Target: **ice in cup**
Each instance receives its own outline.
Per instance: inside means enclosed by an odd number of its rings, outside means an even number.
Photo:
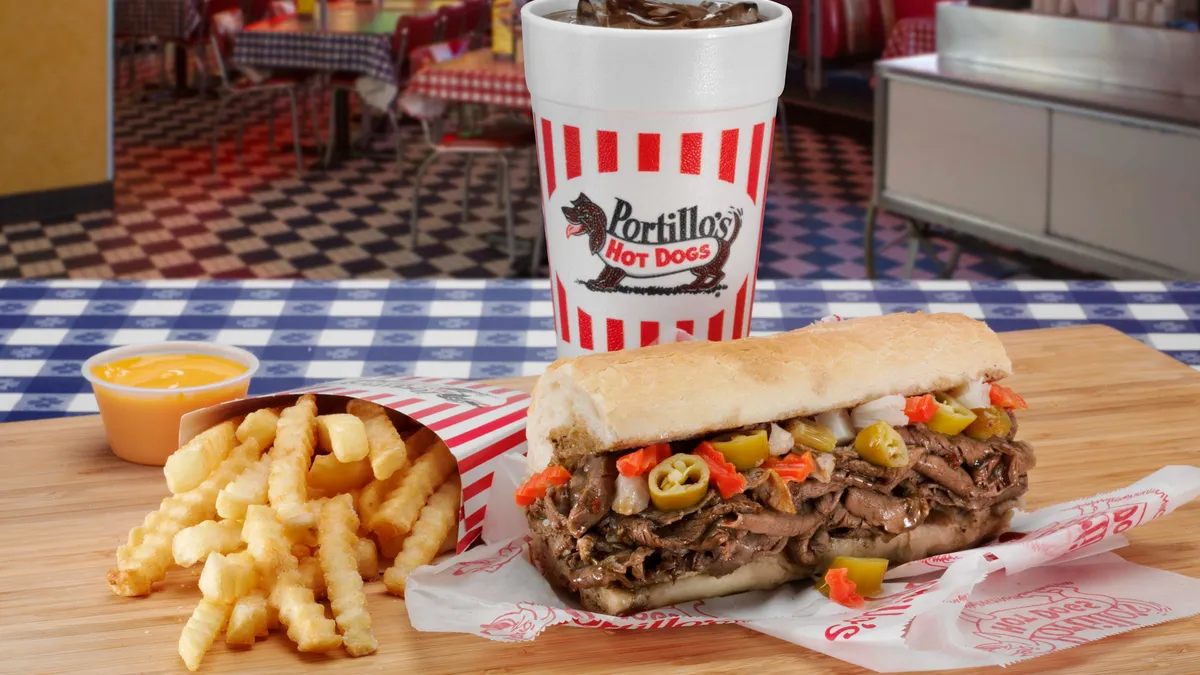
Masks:
[[[237,347],[208,343],[178,341],[146,345],[134,345],[110,349],[88,359],[82,366],[82,373],[92,386],[110,446],[117,456],[134,463],[161,466],[179,446],[179,421],[186,413],[246,396],[251,378],[259,367],[258,359],[248,351]]]
[[[723,340],[748,336],[777,102],[783,89],[791,18],[788,8],[768,0],[751,3],[670,3],[645,0],[534,0],[522,9],[526,55],[525,66],[538,138],[546,234],[559,357],[616,350],[675,340],[681,330],[700,339]]]

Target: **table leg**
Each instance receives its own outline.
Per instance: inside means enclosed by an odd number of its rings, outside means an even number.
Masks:
[[[332,117],[332,132],[328,141],[330,147],[322,163],[324,169],[335,169],[351,157],[350,126],[350,114],[349,91],[338,88],[332,91],[333,102]]]
[[[331,140],[334,144],[334,152],[333,157],[335,162],[349,159],[351,150],[350,133],[350,111],[349,92],[343,89],[337,89],[334,93],[335,137]]]
[[[193,93],[189,88],[188,77],[188,51],[182,43],[176,42],[172,43],[174,58],[174,88],[176,95],[185,95]]]

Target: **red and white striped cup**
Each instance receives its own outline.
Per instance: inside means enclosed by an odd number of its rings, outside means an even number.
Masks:
[[[576,0],[535,0],[522,9],[527,83],[531,93],[539,146],[545,223],[559,357],[616,350],[675,340],[678,329],[708,340],[736,339],[748,335],[777,102],[783,88],[791,17],[788,8],[767,0],[756,2],[765,21],[751,25],[710,29],[636,30],[583,26],[544,18],[551,13],[575,8]]]

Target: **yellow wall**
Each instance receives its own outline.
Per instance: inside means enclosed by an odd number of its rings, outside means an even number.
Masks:
[[[109,0],[0,0],[0,196],[13,194],[98,183],[109,180],[108,66],[109,60]]]

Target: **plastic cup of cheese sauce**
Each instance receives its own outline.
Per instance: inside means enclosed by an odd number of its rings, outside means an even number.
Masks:
[[[91,383],[110,446],[117,456],[134,463],[161,466],[178,447],[179,421],[186,413],[246,396],[251,378],[259,367],[259,360],[248,351],[237,347],[208,343],[178,341],[146,345],[132,345],[107,350],[88,359],[82,366],[82,374]]]

